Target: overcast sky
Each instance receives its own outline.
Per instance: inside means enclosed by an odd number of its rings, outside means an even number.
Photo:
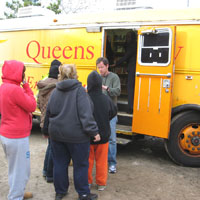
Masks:
[[[137,0],[137,3],[142,5],[153,6],[155,8],[185,8],[189,6],[190,7],[199,7],[200,9],[200,0]],[[2,17],[5,9],[5,3],[8,1],[12,1],[10,0],[0,0],[0,17]],[[50,0],[41,0],[47,3],[47,1],[52,1]]]

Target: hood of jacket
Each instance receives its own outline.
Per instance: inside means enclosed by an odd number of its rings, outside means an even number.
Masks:
[[[102,92],[102,79],[98,72],[96,71],[92,71],[89,75],[87,81],[87,87],[88,93],[96,91],[95,92],[99,91],[97,92]]]
[[[19,61],[13,60],[9,60],[11,61],[5,61],[2,68],[2,78],[3,82],[9,82],[17,84],[20,84],[22,81],[22,76],[24,68],[24,63],[23,63]]]
[[[82,86],[81,82],[77,81],[79,80],[73,79],[69,79],[61,81],[56,84],[56,88],[61,91],[69,91],[74,89],[78,87],[81,87]]]
[[[50,91],[54,88],[56,87],[56,82],[57,84],[58,80],[53,78],[47,78],[43,80],[41,80],[37,83],[37,87],[40,91],[40,94],[43,96],[47,95],[49,92]]]

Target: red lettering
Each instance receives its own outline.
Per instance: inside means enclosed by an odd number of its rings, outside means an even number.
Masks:
[[[63,50],[63,56],[64,58],[69,59],[72,57],[72,54],[69,56],[66,55],[65,52],[69,52],[72,51],[72,47],[68,46],[66,46]]]
[[[177,47],[179,48],[179,49],[175,57],[175,61],[176,59],[180,53],[181,49],[185,47],[182,46]]]
[[[84,48],[81,46],[77,46],[79,47],[75,47],[75,52],[74,59],[78,59],[77,55],[78,53],[78,49],[82,49],[82,51],[81,58],[79,59],[84,59]]]
[[[73,47],[69,46],[66,46],[63,48],[59,46],[53,46],[55,47],[47,46],[41,46],[39,42],[35,40],[32,40],[27,44],[26,51],[27,56],[32,59],[35,63],[40,64],[42,64],[38,61],[39,57],[43,59],[49,59],[52,57],[56,59],[58,59],[62,57],[65,59],[85,59],[90,60],[94,58],[94,46],[86,46],[88,47],[78,46]]]
[[[88,54],[89,53],[91,57],[88,57],[88,55],[85,57],[89,60],[90,60],[94,58],[94,55],[93,51],[89,50],[91,49],[94,50],[94,46],[88,46],[87,49]]]
[[[34,85],[33,89],[36,89],[37,87],[37,82],[38,84],[37,80]]]
[[[27,81],[29,84],[31,89],[36,89],[37,87],[37,81],[34,81],[35,78],[33,76],[29,76],[27,77]]]
[[[34,77],[33,76],[28,76],[27,78],[27,82],[29,83],[31,90],[33,87],[33,83]]]
[[[61,56],[62,55],[56,56],[55,54],[56,50],[57,52],[61,51],[61,47],[57,46],[53,48],[52,53],[53,57],[56,59],[60,58]]]
[[[35,59],[39,56],[40,52],[40,45],[38,41],[34,40],[32,41],[30,41],[27,46],[26,51],[27,54],[29,58],[33,59],[36,63],[40,64],[42,63],[40,63]],[[32,49],[34,49],[34,51],[32,50],[33,53],[35,53],[35,56],[32,56],[30,53],[31,50],[29,49],[32,47],[29,47],[35,44],[36,46],[37,47]]]
[[[44,47],[42,47],[42,58],[47,59],[45,58],[50,58],[50,47],[47,47],[47,49],[48,53],[47,51],[47,57],[45,57],[45,50],[46,48]]]

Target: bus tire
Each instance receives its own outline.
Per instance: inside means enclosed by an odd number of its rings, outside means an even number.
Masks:
[[[199,167],[200,165],[200,113],[197,111],[186,111],[181,113],[180,113],[173,117],[171,124],[169,139],[165,139],[165,148],[171,159],[176,163],[183,166],[194,167]]]

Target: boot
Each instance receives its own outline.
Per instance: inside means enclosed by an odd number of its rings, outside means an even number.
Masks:
[[[23,199],[28,199],[33,198],[33,194],[30,192],[25,192],[24,195]]]
[[[61,200],[65,197],[67,193],[66,194],[62,194],[56,193],[55,200]]]

